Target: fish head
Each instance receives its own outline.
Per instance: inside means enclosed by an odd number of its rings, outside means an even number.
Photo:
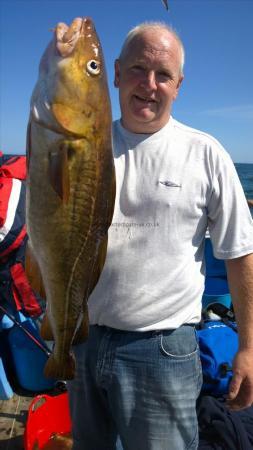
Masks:
[[[69,27],[64,23],[58,23],[54,31],[54,37],[45,52],[40,62],[39,79],[33,94],[31,109],[37,121],[42,121],[48,128],[62,130],[60,131],[83,137],[91,136],[99,130],[111,122],[111,108],[108,89],[105,65],[101,45],[93,23],[90,18],[75,18]]]

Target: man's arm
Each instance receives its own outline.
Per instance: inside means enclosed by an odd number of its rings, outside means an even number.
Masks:
[[[239,336],[239,349],[234,359],[233,366],[233,377],[230,384],[227,402],[230,409],[238,410],[253,405],[253,253],[236,259],[226,260],[227,275],[238,328]]]

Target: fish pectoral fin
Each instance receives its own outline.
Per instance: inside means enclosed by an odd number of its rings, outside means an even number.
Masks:
[[[69,148],[68,144],[63,144],[58,148],[54,149],[49,152],[49,179],[52,186],[55,192],[57,193],[64,203],[68,203],[70,192],[69,167]]]
[[[43,318],[40,330],[40,334],[42,338],[42,339],[51,341],[55,339],[54,338],[51,326],[47,313],[46,312]]]
[[[40,269],[37,261],[35,257],[32,249],[28,240],[28,243],[26,247],[25,256],[25,270],[29,283],[32,288],[42,299],[46,299],[46,295],[43,281]]]
[[[89,323],[88,316],[87,305],[85,305],[84,308],[84,312],[83,317],[81,323],[76,332],[72,343],[74,345],[76,345],[86,341],[88,337],[89,331]]]
[[[52,111],[57,121],[61,126],[65,130],[70,133],[74,134],[78,136],[85,136],[87,133],[85,129],[85,125],[87,121],[85,116],[81,112],[62,104],[58,103],[54,103],[52,106]]]

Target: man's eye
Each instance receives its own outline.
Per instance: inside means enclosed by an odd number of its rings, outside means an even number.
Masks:
[[[158,74],[158,77],[161,79],[167,80],[171,78],[170,74],[167,72],[161,71],[163,72],[159,72]]]

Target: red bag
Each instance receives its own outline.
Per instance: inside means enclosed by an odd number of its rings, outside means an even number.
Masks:
[[[25,192],[26,188],[25,184],[26,172],[26,157],[22,155],[4,155],[0,151],[0,301],[7,303],[11,303],[16,310],[21,311],[32,317],[37,317],[42,314],[42,309],[36,296],[29,284],[24,268],[26,245],[28,240],[25,222]]]

